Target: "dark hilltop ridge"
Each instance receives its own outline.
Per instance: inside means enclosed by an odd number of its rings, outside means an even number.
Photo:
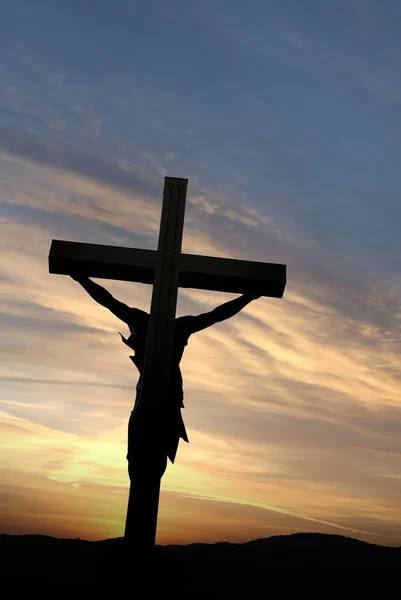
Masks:
[[[78,539],[61,539],[40,535],[0,535],[0,568],[2,585],[11,590],[28,585],[30,590],[48,588],[56,591],[58,585],[62,591],[72,584],[74,589],[103,590],[121,587],[133,587],[133,596],[145,597],[145,592],[160,591],[174,593],[176,597],[205,597],[242,595],[246,597],[263,589],[275,578],[279,577],[282,585],[291,581],[284,576],[290,572],[292,580],[306,574],[314,578],[325,574],[333,579],[333,572],[356,576],[364,583],[374,573],[386,583],[392,576],[390,570],[401,570],[401,547],[388,547],[376,545],[343,536],[312,533],[296,533],[291,535],[281,535],[240,544],[227,543],[156,546],[148,559],[130,552],[123,538],[91,542]],[[138,596],[134,591],[144,591]]]

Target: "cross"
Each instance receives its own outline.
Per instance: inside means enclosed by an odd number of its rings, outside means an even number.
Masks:
[[[146,283],[153,285],[150,315],[148,328],[140,405],[147,408],[140,413],[141,426],[144,432],[163,432],[163,407],[167,405],[167,401],[174,337],[174,329],[178,287],[183,287],[234,293],[255,292],[260,295],[281,298],[286,284],[286,265],[237,260],[181,253],[185,205],[188,179],[165,177],[162,211],[157,251],[56,240],[52,240],[49,256],[49,273],[68,275],[74,273],[90,277]],[[126,521],[125,538],[140,548],[151,548],[155,542],[160,488],[160,478],[154,475],[146,453],[150,442],[145,439],[143,449],[138,455],[135,480],[131,482]]]

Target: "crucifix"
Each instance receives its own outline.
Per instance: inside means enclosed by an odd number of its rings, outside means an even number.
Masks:
[[[125,531],[125,538],[138,548],[151,548],[155,543],[160,486],[160,479],[150,458],[153,454],[150,450],[164,434],[166,426],[166,408],[169,392],[175,329],[175,318],[178,287],[182,287],[236,293],[254,293],[260,296],[282,298],[286,283],[286,265],[186,254],[181,252],[187,185],[188,179],[165,177],[161,221],[157,251],[73,242],[53,239],[49,255],[49,273],[69,275],[77,272],[88,277],[146,283],[153,285],[150,315],[148,324],[140,401],[141,410],[139,416],[142,437],[137,445],[138,451],[131,480]]]

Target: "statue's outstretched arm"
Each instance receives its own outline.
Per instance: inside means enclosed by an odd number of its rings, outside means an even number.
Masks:
[[[236,314],[246,306],[253,300],[259,298],[260,296],[256,294],[245,294],[235,299],[227,302],[219,306],[212,311],[195,316],[185,317],[191,334],[202,330],[218,322],[220,322],[233,316]]]
[[[130,308],[125,304],[115,299],[106,289],[92,281],[87,277],[76,276],[72,275],[72,278],[79,283],[96,302],[109,309],[113,314],[124,322],[128,322],[130,319]]]

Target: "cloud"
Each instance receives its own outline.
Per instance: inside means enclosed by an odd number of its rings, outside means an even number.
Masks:
[[[157,177],[152,185],[159,199],[144,197],[139,189],[131,194],[123,185],[119,188],[109,182],[110,187],[106,187],[87,173],[74,175],[67,169],[55,167],[56,161],[52,164],[45,163],[41,168],[35,166],[35,162],[10,154],[2,154],[3,170],[6,175],[2,182],[3,200],[10,204],[10,208],[5,207],[4,214],[20,221],[37,222],[65,231],[75,229],[86,233],[89,242],[100,234],[89,229],[81,219],[92,221],[102,228],[102,234],[105,238],[114,239],[118,246],[129,242],[129,237],[151,235],[155,247],[158,235],[163,184]],[[190,239],[192,248],[214,245],[217,255],[223,254],[208,220],[201,217],[211,211],[216,212],[214,228],[225,227],[228,234],[234,227],[242,227],[245,232],[249,226],[258,227],[266,222],[266,216],[254,206],[235,207],[228,199],[205,188],[200,196],[189,194],[184,233],[184,244]],[[18,185],[9,185],[11,172],[18,180]],[[205,248],[199,252],[213,254],[213,250]],[[148,246],[150,241],[141,239],[141,246]],[[110,201],[113,197],[113,211],[110,210]],[[59,214],[63,216],[63,221],[57,220]]]
[[[120,190],[131,191],[152,198],[160,195],[160,185],[159,180],[137,172],[133,168],[127,169],[117,163],[97,155],[81,152],[76,149],[63,144],[46,143],[43,139],[33,134],[24,134],[16,135],[14,131],[7,128],[0,128],[0,146],[1,150],[28,160],[33,161],[101,182]]]
[[[32,309],[29,302],[20,302],[18,308],[26,314],[13,314],[10,312],[0,312],[0,324],[4,332],[11,337],[16,330],[21,330],[36,334],[40,331],[43,334],[45,330],[51,335],[57,334],[57,336],[70,335],[76,333],[82,334],[89,333],[97,333],[97,328],[79,325],[59,317],[55,314],[50,315],[45,313],[56,313],[56,311],[49,310],[44,307],[38,307],[34,304]],[[42,312],[40,319],[34,312]]]
[[[116,383],[109,383],[97,381],[89,381],[81,380],[77,381],[69,380],[64,380],[44,379],[12,376],[8,376],[0,376],[0,379],[5,382],[18,383],[30,385],[32,384],[37,385],[73,386],[80,387],[84,386],[95,387],[104,387],[108,388],[130,390],[128,391],[135,392],[135,385],[123,385]],[[16,403],[4,401],[5,404],[16,404],[26,406],[24,403]],[[35,404],[35,408],[43,408],[39,405]]]
[[[122,473],[119,464],[116,471],[111,462],[111,446],[98,445],[86,442],[75,436],[60,432],[55,432],[42,426],[0,414],[2,440],[7,449],[2,455],[1,475],[2,483],[0,518],[3,532],[42,533],[72,537],[87,537],[91,539],[99,537],[115,537],[121,534],[126,504],[127,488],[125,476],[120,482],[117,473]],[[12,454],[13,471],[4,466]],[[29,496],[25,495],[27,485],[30,491]],[[116,519],[116,508],[121,516]]]
[[[384,537],[394,544],[394,538],[373,512],[361,508],[358,500],[359,518],[352,509],[351,496],[345,492],[341,499],[342,486],[333,476],[333,490],[325,490],[332,465],[328,462],[314,460],[314,467],[320,464],[321,472],[315,474],[317,484],[307,488],[300,478],[310,457],[297,453],[298,461],[290,465],[298,477],[291,477],[292,471],[286,472],[284,480],[274,471],[264,473],[257,448],[236,442],[237,446],[221,438],[203,434],[198,436],[196,449],[191,445],[177,466],[168,470],[161,497],[158,543],[184,543],[196,539],[221,542],[222,536],[231,541],[244,541],[253,537],[293,531],[343,532],[373,542]],[[14,498],[12,512],[7,514],[7,531],[31,531],[33,520],[38,531],[93,539],[121,535],[126,503],[126,480],[124,471],[118,466],[121,462],[121,431],[87,439],[49,430],[21,419],[11,419],[3,414],[1,429],[5,443],[13,442],[13,462],[15,478],[2,467],[3,493]],[[282,449],[270,450],[267,465],[277,466],[276,460],[283,456]],[[18,482],[23,474],[31,490],[29,503]],[[349,480],[353,481],[354,473],[347,470]],[[239,519],[240,527],[232,527],[235,519]],[[396,516],[396,507],[386,513]],[[44,512],[50,516],[46,521],[41,516]],[[327,451],[324,455],[325,461],[331,456]],[[292,506],[288,506],[288,497],[292,497]],[[290,494],[296,485],[297,495]],[[321,506],[327,506],[327,511],[322,513]],[[50,502],[47,512],[44,503]]]

